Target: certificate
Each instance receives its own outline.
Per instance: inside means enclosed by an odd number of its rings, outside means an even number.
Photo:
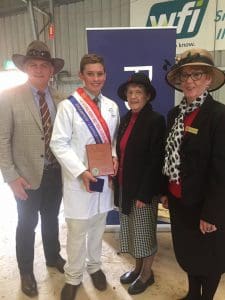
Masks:
[[[88,160],[89,170],[92,174],[92,175],[98,177],[96,176],[113,175],[114,173],[111,145],[108,143],[104,143],[106,144],[92,144],[86,145],[87,156]]]

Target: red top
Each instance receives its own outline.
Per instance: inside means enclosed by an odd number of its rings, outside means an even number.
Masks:
[[[123,180],[123,167],[125,152],[127,143],[132,130],[135,123],[137,119],[139,113],[132,113],[132,115],[127,128],[126,129],[123,136],[122,137],[120,143],[120,157],[118,173],[118,177],[119,185],[122,186]]]
[[[181,183],[178,184],[174,181],[172,181],[168,183],[168,188],[171,194],[172,194],[177,198],[181,198]],[[186,126],[191,126],[192,123],[199,112],[200,108],[197,108],[197,109],[190,113],[184,117],[184,128],[186,128]],[[185,135],[187,131],[185,131],[184,133]]]

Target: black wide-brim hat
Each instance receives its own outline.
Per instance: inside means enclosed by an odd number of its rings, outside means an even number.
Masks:
[[[29,44],[27,48],[26,55],[17,54],[13,54],[12,59],[13,63],[15,64],[17,68],[23,71],[24,71],[24,66],[25,62],[29,59],[39,59],[51,62],[51,65],[52,63],[54,69],[53,74],[57,73],[63,68],[64,64],[64,60],[60,58],[52,58],[50,52],[50,51],[47,45],[41,41],[37,40],[35,40]]]
[[[192,48],[190,49],[185,51],[176,57],[176,62],[174,66],[170,69],[166,75],[166,80],[168,84],[174,88],[179,91],[182,91],[180,87],[181,82],[180,82],[179,78],[179,74],[183,68],[187,66],[200,67],[206,67],[210,69],[211,70],[212,80],[208,88],[208,91],[214,91],[218,89],[224,85],[225,83],[225,73],[214,65],[213,57],[212,56],[207,50],[199,48]]]
[[[156,94],[156,90],[155,89],[151,83],[149,77],[144,74],[144,73],[139,72],[132,74],[132,75],[127,81],[120,85],[117,91],[118,96],[119,96],[122,100],[127,101],[126,91],[129,84],[135,84],[142,85],[146,88],[146,92],[151,95],[149,101],[151,101],[155,98]]]

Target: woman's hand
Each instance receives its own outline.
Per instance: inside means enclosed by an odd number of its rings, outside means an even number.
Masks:
[[[211,233],[217,230],[216,226],[213,224],[211,224],[203,220],[200,220],[200,230],[203,234],[207,233]]]
[[[164,195],[160,197],[160,200],[162,204],[163,208],[168,209],[168,197]]]
[[[146,207],[146,204],[143,202],[139,200],[136,200],[136,208],[141,208]]]
[[[113,159],[113,163],[114,173],[112,176],[112,177],[117,175],[119,164],[118,159],[115,157],[111,158]]]

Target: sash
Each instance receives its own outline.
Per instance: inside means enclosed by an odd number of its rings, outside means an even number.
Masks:
[[[86,93],[83,88],[79,88],[75,91],[74,95],[69,96],[68,98],[74,106],[76,110],[82,119],[84,121],[93,137],[94,137],[96,144],[105,143],[111,143],[111,139],[109,129],[107,124],[103,117],[101,115],[99,110],[96,105],[92,100]]]

